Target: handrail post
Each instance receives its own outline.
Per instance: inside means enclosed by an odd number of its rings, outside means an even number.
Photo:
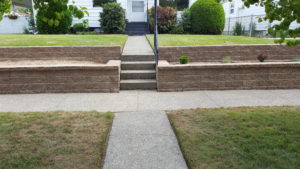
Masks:
[[[155,57],[156,65],[158,62],[158,33],[157,18],[157,0],[154,0],[154,46],[155,50],[154,48]]]

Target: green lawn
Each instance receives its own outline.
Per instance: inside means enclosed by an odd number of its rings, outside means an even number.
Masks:
[[[127,39],[127,35],[25,35],[7,34],[3,34],[5,35],[0,35],[0,46],[111,46],[115,45],[124,46]]]
[[[72,169],[76,168],[87,169],[99,169],[101,166],[105,149],[106,140],[114,115],[111,113],[87,112],[36,112],[34,113],[0,113],[0,169]]]
[[[190,169],[299,169],[300,163],[300,107],[265,107],[249,108],[246,107],[242,108],[216,109],[201,109],[174,111],[168,114],[170,120],[178,137],[182,150]]]
[[[159,46],[187,46],[208,45],[226,45],[247,44],[273,44],[275,40],[271,40],[263,38],[258,38],[242,36],[238,36],[220,35],[182,35],[164,34],[160,34],[158,38],[159,40]],[[147,37],[153,47],[153,35],[147,35]]]

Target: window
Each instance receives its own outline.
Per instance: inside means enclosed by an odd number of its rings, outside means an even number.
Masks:
[[[144,12],[144,1],[132,1],[132,12]]]
[[[230,14],[233,14],[234,12],[234,3],[231,3],[230,6]]]

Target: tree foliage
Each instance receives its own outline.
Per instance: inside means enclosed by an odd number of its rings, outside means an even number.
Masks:
[[[182,10],[186,8],[188,8],[189,4],[189,0],[160,0],[159,3],[160,6],[165,7],[172,7],[178,10]]]
[[[73,4],[74,5],[68,5],[69,0],[33,0],[34,4],[34,7],[37,11],[37,28],[39,32],[39,33],[56,34],[67,33],[70,29],[72,22],[72,18],[75,17],[80,19],[84,17],[84,13],[88,14],[88,13],[85,8],[79,8]]]
[[[218,2],[215,0],[198,0],[190,7],[191,13],[192,32],[198,34],[220,34],[223,32],[225,24],[225,13],[222,4]]]
[[[109,3],[116,3],[116,0],[93,0],[93,6],[101,6],[101,8],[104,4]]]
[[[265,8],[266,15],[265,17],[260,19],[260,21],[264,20],[269,21],[271,24],[275,21],[279,21],[279,23],[276,22],[273,26],[268,29],[269,34],[273,36],[274,37],[278,37],[282,38],[274,42],[281,43],[285,42],[285,38],[288,37],[296,38],[296,37],[300,36],[300,27],[298,27],[294,29],[290,29],[291,24],[294,22],[300,23],[300,0],[243,0],[244,3],[246,7],[249,7],[250,5],[257,4]],[[287,43],[289,45],[295,45],[300,44],[300,40],[288,40]]]
[[[0,0],[0,22],[3,18],[3,15],[6,13],[10,12],[11,4],[12,1],[10,0]]]

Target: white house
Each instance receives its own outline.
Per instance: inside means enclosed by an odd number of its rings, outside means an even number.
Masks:
[[[126,13],[126,20],[129,22],[147,22],[147,8],[152,8],[154,5],[154,0],[117,0],[117,3],[120,3],[123,8],[125,9]],[[89,16],[86,16],[82,19],[88,19],[89,21],[89,26],[95,28],[100,26],[99,20],[100,18],[99,14],[102,12],[102,8],[94,5],[93,0],[73,0],[69,0],[69,4],[73,4],[72,2],[74,1],[76,6],[81,7],[86,7],[88,12],[89,12]],[[33,6],[32,0],[23,0],[21,1],[17,0],[13,0],[13,3],[20,6],[29,7],[29,8]],[[73,24],[75,23],[82,22],[77,19],[73,19]]]
[[[270,26],[272,26],[277,23],[276,22],[269,24],[270,23],[265,21],[260,23],[259,24],[258,19],[264,17],[265,15],[265,8],[258,5],[252,5],[248,8],[244,6],[244,4],[242,0],[232,0],[231,2],[227,0],[222,0],[221,2],[223,6],[225,12],[226,22],[224,30],[224,33],[232,32],[234,28],[234,26],[236,22],[240,22],[244,26],[246,31],[249,31],[250,27],[250,23],[255,23],[256,25],[256,30],[258,33],[265,34]],[[291,29],[293,29],[299,27],[300,25],[295,22],[291,24]],[[197,0],[189,0],[189,6],[190,6]]]

